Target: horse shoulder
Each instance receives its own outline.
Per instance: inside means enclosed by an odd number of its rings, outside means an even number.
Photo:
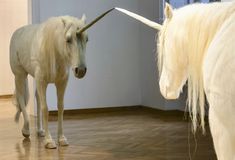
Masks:
[[[203,70],[203,78],[205,91],[209,99],[211,93],[212,94],[218,94],[222,96],[221,98],[227,98],[224,96],[235,96],[235,88],[233,87],[235,78],[234,71],[235,73],[235,46],[234,44],[235,40],[235,36],[233,33],[235,29],[235,21],[234,23],[235,16],[235,12],[232,16],[225,21],[220,29],[216,34],[209,47],[204,59]],[[228,91],[230,92],[232,93],[228,93]]]

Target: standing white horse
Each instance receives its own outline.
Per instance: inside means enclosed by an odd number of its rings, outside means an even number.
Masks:
[[[29,25],[21,28],[14,32],[11,40],[10,49],[10,63],[12,71],[15,76],[15,91],[16,105],[18,110],[15,117],[15,121],[18,121],[21,112],[23,113],[24,121],[24,125],[21,133],[26,137],[30,137],[29,122],[29,118],[26,111],[26,107],[28,100],[28,88],[27,75],[29,74],[35,78],[36,84],[37,114],[37,125],[38,129],[37,131],[39,136],[45,136],[45,148],[56,148],[56,143],[52,138],[48,129],[48,109],[46,101],[46,88],[49,83],[54,83],[57,90],[58,123],[58,143],[62,146],[67,146],[68,144],[67,140],[63,133],[63,122],[64,100],[64,96],[69,74],[69,68],[71,67],[76,78],[83,78],[87,71],[85,59],[85,51],[88,38],[87,33],[84,31],[87,29],[109,12],[113,9],[111,9],[97,18],[89,24],[85,26],[85,18],[84,14],[80,20],[74,17],[64,16],[51,18],[43,23],[38,25]],[[43,125],[41,121],[41,115],[43,120]],[[44,132],[43,126],[45,128]]]
[[[166,3],[165,12],[165,20],[162,26],[156,23],[122,9],[118,8],[117,9],[127,14],[160,31],[158,37],[158,63],[160,79],[159,83],[161,94],[167,99],[177,99],[179,96],[184,84],[188,81],[188,105],[193,124],[193,131],[196,131],[199,124],[204,133],[205,98],[204,91],[209,103],[209,122],[216,153],[219,160],[235,160],[235,117],[235,88],[234,84],[235,78],[235,33],[235,2],[229,2],[227,3],[193,4],[173,11],[171,6]]]

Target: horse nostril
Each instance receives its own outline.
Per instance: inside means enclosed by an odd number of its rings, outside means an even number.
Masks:
[[[75,73],[78,74],[79,70],[77,66],[75,69]]]
[[[85,67],[81,67],[79,71],[79,74],[83,76],[86,74],[87,68]]]

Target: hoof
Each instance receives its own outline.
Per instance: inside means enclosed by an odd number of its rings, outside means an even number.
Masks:
[[[63,137],[58,140],[59,145],[62,146],[68,146],[69,144],[66,138],[66,137],[63,136]]]
[[[45,131],[43,130],[39,130],[38,132],[37,130],[37,135],[40,137],[45,137]]]
[[[22,130],[22,134],[25,138],[29,138],[30,134],[31,133],[27,130]]]
[[[53,141],[55,140],[48,140],[47,142],[46,140],[45,147],[45,148],[50,149],[56,149],[57,147],[55,142]]]

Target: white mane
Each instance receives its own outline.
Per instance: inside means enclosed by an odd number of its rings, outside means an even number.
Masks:
[[[205,107],[204,109],[205,101],[202,72],[202,67],[204,56],[213,38],[224,22],[231,14],[235,12],[235,3],[213,3],[211,4],[196,4],[190,5],[174,11],[172,19],[166,19],[161,30],[158,35],[158,62],[159,74],[161,75],[163,63],[165,48],[171,48],[172,54],[183,55],[182,59],[183,58],[188,61],[188,100],[187,102],[190,114],[193,124],[193,131],[196,131],[198,123],[198,119],[200,116],[200,125],[204,133],[205,130],[204,127],[204,123]],[[173,39],[174,43],[170,46],[165,46],[165,42],[169,40],[172,41]],[[175,61],[179,61],[178,59]]]
[[[64,28],[61,19],[57,18],[50,18],[49,20],[44,23],[41,29],[41,36],[40,34],[41,41],[40,50],[37,57],[39,61],[39,63],[46,73],[45,73],[49,79],[53,79],[56,77],[52,77],[56,74],[56,54],[58,54],[58,48],[57,50],[58,44],[55,43],[62,42],[61,45],[63,45],[64,33]]]

